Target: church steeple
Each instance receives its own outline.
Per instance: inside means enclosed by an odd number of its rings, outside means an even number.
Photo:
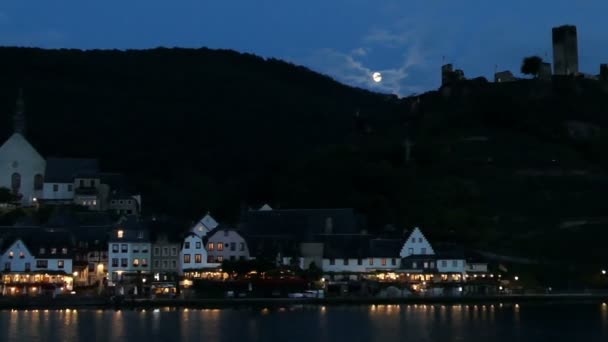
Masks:
[[[14,133],[18,133],[24,136],[26,131],[25,109],[25,105],[23,95],[23,90],[24,89],[20,88],[18,93],[18,97],[16,102],[16,106],[13,119],[14,129]]]

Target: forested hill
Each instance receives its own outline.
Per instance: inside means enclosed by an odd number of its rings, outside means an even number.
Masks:
[[[608,221],[608,152],[608,87],[600,81],[569,78],[493,83],[480,79],[460,82],[414,97],[399,99],[342,85],[327,77],[285,62],[229,51],[202,49],[158,49],[142,51],[89,51],[0,48],[0,138],[8,138],[18,87],[24,88],[28,126],[28,138],[44,156],[99,157],[104,170],[126,173],[144,197],[144,212],[196,219],[210,209],[221,221],[236,222],[243,205],[270,205],[293,208],[353,207],[368,218],[369,231],[397,234],[418,224],[434,239],[450,240],[493,251],[539,258],[594,260],[607,259]]]
[[[305,170],[296,178],[286,178],[286,170],[294,164],[330,150],[335,146],[352,146],[357,130],[366,117],[392,124],[402,116],[396,97],[377,94],[343,85],[327,77],[285,62],[226,50],[160,48],[151,50],[109,51],[50,50],[18,48],[0,48],[0,138],[4,139],[11,134],[11,120],[18,88],[24,88],[28,130],[27,137],[44,156],[98,157],[104,170],[126,173],[144,196],[144,211],[194,218],[211,209],[220,219],[236,220],[242,204],[256,205],[267,201],[280,206],[347,206],[353,204],[321,193],[331,189],[299,188],[300,178],[310,174]],[[327,165],[327,174],[342,172]],[[285,186],[295,186],[299,192],[288,190]]]

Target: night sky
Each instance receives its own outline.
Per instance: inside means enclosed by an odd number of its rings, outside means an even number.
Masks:
[[[518,72],[523,56],[537,54],[551,62],[551,27],[564,24],[573,24],[578,26],[581,72],[599,74],[599,63],[608,62],[608,0],[551,0],[541,1],[519,0],[497,1],[461,0],[329,0],[119,0],[1,0],[0,5],[0,45],[54,48],[108,49],[151,48],[160,46],[225,48],[288,60],[331,76],[345,83],[384,92],[406,95],[437,88],[440,81],[440,66],[444,60],[464,70],[467,77],[486,76],[491,80],[496,64],[500,70],[510,69]],[[371,78],[372,71],[381,71],[384,77],[382,83],[374,84]]]

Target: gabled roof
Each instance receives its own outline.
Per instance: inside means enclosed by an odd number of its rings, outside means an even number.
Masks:
[[[285,209],[265,211],[248,211],[243,214],[242,221],[242,231],[249,236],[282,236],[291,238],[295,238],[301,241],[310,240],[314,235],[325,234],[357,234],[359,231],[358,223],[353,209],[346,208],[344,209]]]
[[[44,179],[46,183],[71,183],[77,174],[82,173],[95,173],[99,171],[98,161],[95,159],[73,158],[48,158],[47,161],[45,175]]]
[[[26,232],[17,231],[13,234],[4,236],[2,240],[1,249],[2,253],[4,253],[18,240],[22,241],[30,253],[37,258],[60,259],[73,257],[73,248],[74,246],[71,234],[65,231],[50,231],[43,229],[37,229]],[[62,251],[63,247],[67,249],[67,253],[63,255]],[[53,247],[55,250],[55,254],[52,254]],[[44,253],[40,253],[42,248],[44,249]]]
[[[370,242],[370,248],[369,257],[378,257],[395,258],[399,257],[402,246],[403,248],[404,240],[402,239],[371,239]]]
[[[14,155],[18,154],[22,156],[26,156],[28,155],[32,156],[39,161],[44,161],[44,159],[32,145],[26,140],[24,136],[19,133],[15,133],[10,136],[4,144],[0,145],[0,160],[4,154],[10,155]]]
[[[150,242],[150,232],[145,222],[141,221],[134,215],[131,215],[126,217],[123,221],[119,222],[112,231],[110,235],[109,242]],[[123,237],[121,238],[118,237],[118,231],[122,231]]]

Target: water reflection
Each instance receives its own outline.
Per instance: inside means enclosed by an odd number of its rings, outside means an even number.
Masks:
[[[447,305],[443,304],[427,305],[314,306],[287,307],[271,309],[174,309],[109,311],[95,310],[54,310],[0,311],[0,328],[8,340],[57,340],[124,341],[143,340],[238,341],[335,341],[339,340],[366,341],[418,340],[467,341],[534,341],[551,339],[555,340],[608,341],[608,305],[603,303],[562,305],[539,304],[499,304]]]

